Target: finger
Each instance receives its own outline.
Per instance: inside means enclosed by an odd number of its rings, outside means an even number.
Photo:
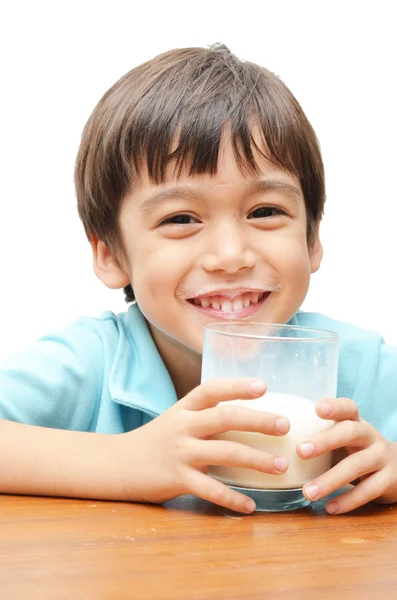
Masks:
[[[351,421],[347,420],[338,423],[319,433],[314,435],[311,439],[303,442],[297,445],[297,452],[300,457],[307,459],[312,458],[333,450],[344,447],[359,448],[367,446],[374,441],[374,430],[366,421]]]
[[[379,470],[383,466],[382,455],[380,451],[376,451],[371,447],[350,455],[318,478],[314,481],[307,483],[303,486],[303,493],[308,500],[317,500],[322,498],[361,477]]]
[[[183,399],[178,402],[186,409],[191,410],[200,410],[215,406],[220,402],[229,400],[244,399],[253,399],[263,395],[266,390],[266,385],[263,381],[251,378],[226,378],[224,379],[216,379],[210,380],[197,387]]]
[[[351,420],[360,420],[357,404],[353,400],[346,398],[338,398],[334,399],[327,399],[321,400],[316,403],[316,412],[318,416],[324,419],[329,419],[334,421]]]
[[[277,436],[284,435],[289,431],[290,425],[289,421],[284,417],[277,415],[239,406],[231,405],[223,405],[203,410],[195,415],[194,423],[191,430],[194,436],[203,438],[230,431],[240,431],[264,433],[264,434]]]
[[[329,514],[342,514],[353,510],[378,498],[387,488],[389,484],[389,476],[386,471],[386,469],[382,469],[361,481],[358,485],[338,497],[327,502],[326,509]]]
[[[209,440],[204,443],[201,441],[197,441],[190,450],[195,458],[189,460],[190,464],[202,467],[204,465],[223,465],[252,469],[266,473],[276,475],[285,472],[288,467],[288,463],[286,459],[281,457],[277,457],[270,453],[266,452],[235,442],[223,440]]]
[[[237,512],[246,513],[252,513],[256,506],[253,500],[241,493],[231,489],[231,488],[215,479],[198,471],[192,471],[188,482],[189,488],[189,492],[205,500],[232,510]]]

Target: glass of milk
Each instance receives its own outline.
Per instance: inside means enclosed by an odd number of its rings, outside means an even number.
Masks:
[[[286,472],[280,475],[266,474],[255,470],[226,466],[210,466],[208,473],[214,477],[251,497],[256,502],[257,510],[270,511],[281,511],[295,509],[309,504],[302,493],[302,485],[331,468],[331,452],[312,459],[301,459],[296,452],[297,444],[307,440],[314,434],[331,426],[332,422],[319,418],[314,411],[317,400],[336,397],[339,336],[333,332],[293,326],[250,322],[222,322],[207,325],[205,329],[202,368],[202,382],[212,378],[235,377],[250,377],[263,379],[267,385],[267,392],[260,398],[253,400],[235,400],[228,403],[277,414],[288,418],[290,422],[290,432],[281,438],[260,433],[230,431],[215,437],[237,442],[284,457],[288,460],[289,466]]]

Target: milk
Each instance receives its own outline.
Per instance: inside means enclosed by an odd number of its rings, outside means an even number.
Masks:
[[[332,421],[323,420],[316,415],[314,402],[306,398],[291,395],[272,392],[268,392],[263,396],[254,400],[243,401],[239,400],[227,402],[223,404],[232,404],[276,414],[287,417],[290,422],[290,432],[282,437],[269,436],[262,433],[231,431],[215,436],[215,439],[221,439],[233,441],[283,457],[288,460],[289,466],[285,473],[278,475],[268,474],[250,469],[227,466],[213,466],[209,467],[208,473],[223,482],[240,487],[267,489],[282,489],[301,488],[303,484],[315,478],[326,471],[331,467],[331,452],[322,455],[311,459],[301,459],[296,452],[297,444],[310,439],[314,433],[327,429],[332,425]]]

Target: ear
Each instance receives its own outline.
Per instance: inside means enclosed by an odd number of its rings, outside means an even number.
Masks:
[[[90,239],[93,256],[93,265],[94,271],[97,276],[108,288],[115,289],[122,289],[130,283],[130,278],[110,251],[105,243],[97,238],[93,236]]]
[[[323,255],[323,248],[320,240],[319,231],[319,223],[316,228],[315,235],[314,243],[309,250],[310,257],[311,271],[312,274],[316,272],[320,267]]]

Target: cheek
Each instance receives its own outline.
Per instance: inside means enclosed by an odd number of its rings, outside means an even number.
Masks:
[[[138,252],[133,253],[134,259],[132,266],[132,285],[138,302],[146,303],[156,301],[164,300],[171,295],[175,295],[175,292],[186,269],[186,258],[182,252],[178,251],[172,246],[167,248],[164,246],[158,249],[141,246]]]
[[[288,322],[300,307],[304,300],[308,291],[310,280],[310,262],[306,244],[298,243],[293,243],[289,239],[289,243],[285,243],[274,256],[272,263],[273,268],[276,270],[278,280],[282,288],[279,296],[275,297],[274,309],[275,313],[272,317],[274,322]]]
[[[304,247],[297,245],[293,246],[285,257],[284,263],[284,269],[291,279],[292,280],[298,280],[302,278],[309,279],[310,275],[310,263],[309,254],[306,246]]]
[[[278,274],[281,284],[289,288],[293,288],[296,293],[306,293],[309,284],[311,271],[309,254],[305,236],[301,235],[287,239],[281,239],[274,243],[272,249],[272,263]]]
[[[270,247],[267,247],[269,259],[277,266],[278,270],[294,272],[297,268],[300,271],[310,268],[309,251],[307,245],[305,233],[299,231],[293,235],[285,236],[281,234],[278,238],[274,237],[272,238]]]

